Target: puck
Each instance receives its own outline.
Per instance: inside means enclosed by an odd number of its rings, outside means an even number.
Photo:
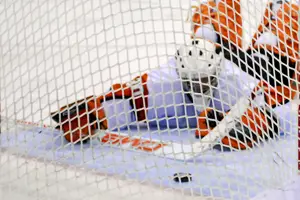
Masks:
[[[173,180],[176,182],[182,182],[180,183],[188,182],[192,181],[192,177],[190,173],[175,173],[173,176]]]

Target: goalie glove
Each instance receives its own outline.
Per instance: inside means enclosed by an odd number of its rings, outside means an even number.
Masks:
[[[175,56],[176,62],[176,68],[178,75],[181,80],[183,89],[186,95],[189,97],[190,101],[194,103],[197,110],[201,111],[207,107],[212,96],[212,89],[217,86],[217,75],[221,68],[223,56],[222,56],[221,52],[216,53],[216,48],[214,44],[206,40],[201,39],[197,39],[192,41],[192,45],[188,46],[181,46],[177,52]]]
[[[93,109],[95,109],[97,102],[95,101],[98,97],[92,96],[89,97],[64,106],[57,111],[51,113],[52,119],[58,124],[56,128],[63,131],[64,137],[67,141],[76,143],[80,141],[86,142],[94,133],[97,128],[106,129],[107,127],[107,121],[105,118],[105,114],[103,108],[99,105],[96,115]]]
[[[81,141],[86,141],[94,132],[98,125],[96,116],[90,111],[89,104],[91,104],[95,98],[93,95],[89,97],[75,102],[62,107],[58,111],[50,113],[52,118],[59,125],[55,128],[64,131],[64,136],[67,141],[75,143]]]
[[[229,130],[226,137],[222,138],[221,142],[224,147],[233,148],[239,150],[244,150],[250,147],[251,148],[261,141],[264,141],[270,139],[279,134],[278,124],[278,120],[275,114],[262,108],[256,107],[254,108],[250,108],[242,115],[240,119],[235,119],[235,125],[233,129]],[[225,114],[222,113],[211,108],[210,108],[200,113],[198,120],[198,128],[195,133],[197,138],[202,138],[209,134],[210,131],[214,129],[221,120],[223,120]]]

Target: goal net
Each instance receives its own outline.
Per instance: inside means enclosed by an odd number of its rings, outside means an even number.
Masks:
[[[249,199],[297,199],[300,183],[298,177],[299,165],[299,68],[299,1],[225,0],[213,1],[191,0],[61,0],[0,0],[0,195],[0,199],[216,199],[244,200]]]

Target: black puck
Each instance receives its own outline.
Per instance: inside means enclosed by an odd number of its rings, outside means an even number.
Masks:
[[[183,182],[188,182],[192,181],[192,177],[190,173],[175,173],[173,176],[173,180],[176,182],[180,182],[185,183]]]

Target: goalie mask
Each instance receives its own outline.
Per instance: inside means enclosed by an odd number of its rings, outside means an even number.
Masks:
[[[178,75],[182,82],[183,89],[188,95],[192,102],[196,103],[198,105],[206,106],[208,103],[211,89],[217,86],[217,74],[221,67],[222,57],[221,53],[216,53],[216,45],[206,40],[200,39],[196,39],[198,40],[193,40],[191,45],[187,46],[181,46],[177,51],[175,56],[176,62],[177,71]]]

